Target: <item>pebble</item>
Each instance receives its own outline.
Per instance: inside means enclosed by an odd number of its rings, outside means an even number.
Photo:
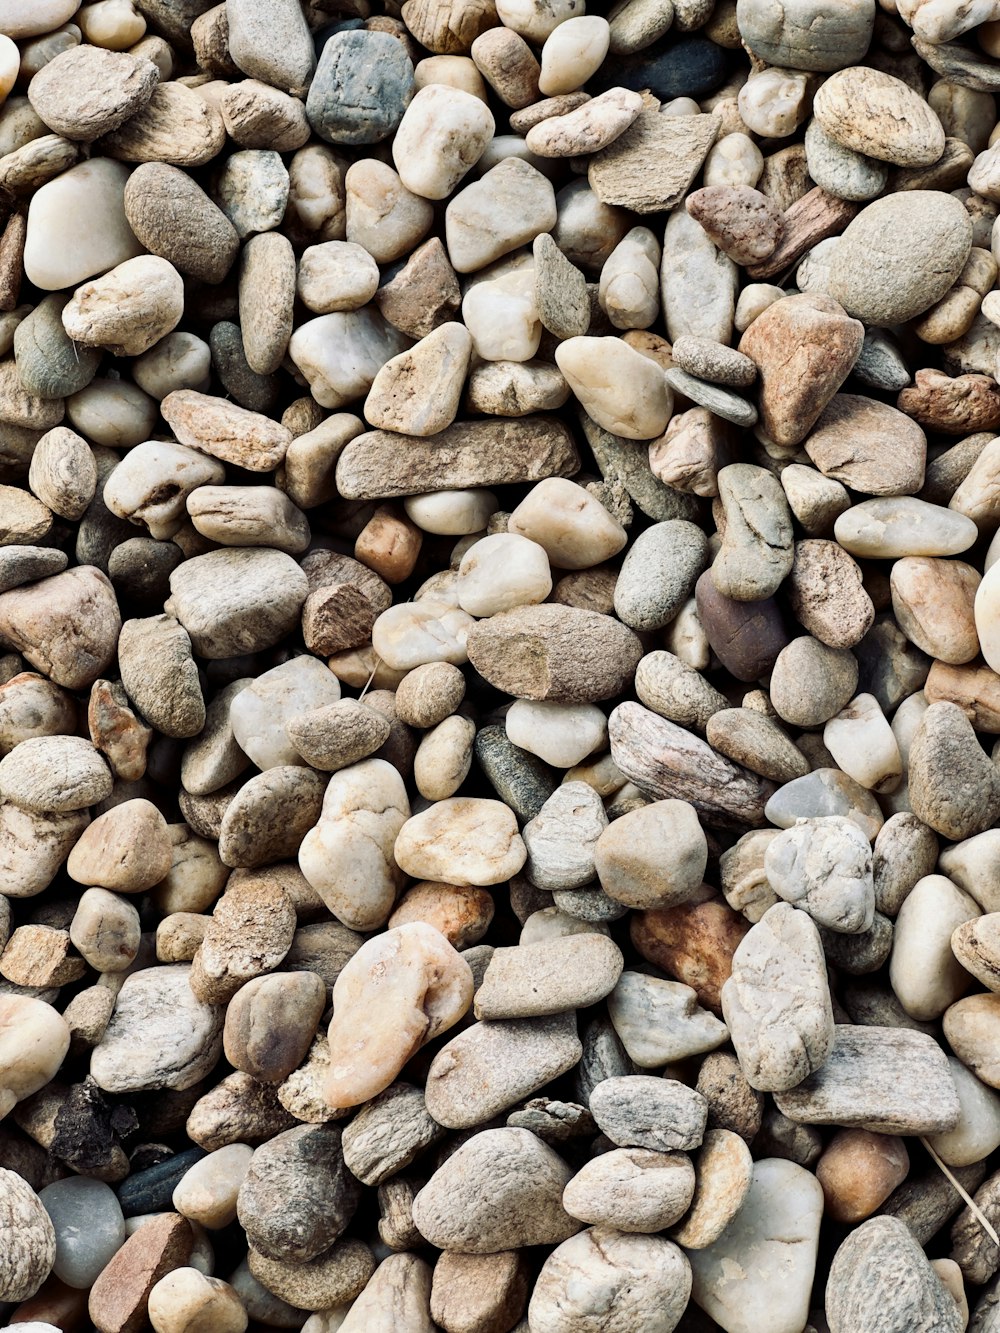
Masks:
[[[334,986],[335,1015],[330,1027],[330,1067],[326,1087],[326,1099],[335,1108],[356,1105],[388,1087],[409,1057],[430,1039],[454,1025],[467,1010],[472,1000],[472,977],[467,965],[436,929],[419,921],[396,927],[363,945],[343,969]],[[377,1003],[389,997],[392,1003]]]
[[[956,703],[936,702],[926,710],[911,744],[908,760],[909,796],[915,814],[936,831],[954,840],[967,838],[992,826],[997,816],[996,806],[1000,800],[993,768],[981,750],[970,723]],[[953,757],[960,747],[963,757],[961,768],[955,770]]]
[[[707,841],[695,814],[687,803],[678,799],[653,802],[614,821],[601,833],[594,848],[595,869],[604,891],[617,901],[636,908],[666,908],[689,899],[701,884],[707,860]]]
[[[654,1068],[669,1062],[714,1049],[729,1036],[726,1026],[699,1005],[693,988],[677,982],[663,980],[626,970],[608,998],[608,1011],[617,1033],[633,1061],[642,1068]]]
[[[975,543],[978,533],[971,519],[965,525],[959,521],[967,515],[931,504],[913,495],[866,500],[849,508],[836,519],[833,532],[839,544],[856,557],[883,559],[912,556],[935,557],[959,555]]]
[[[963,207],[941,191],[913,190],[887,196],[866,206],[846,228],[833,256],[829,276],[830,294],[854,317],[879,326],[894,325],[923,313],[944,296],[957,279],[969,256],[972,236],[971,222]],[[862,256],[877,244],[881,258],[877,273],[862,277]]]
[[[780,902],[765,912],[733,954],[733,973],[722,989],[723,1010],[742,1069],[752,1087],[765,1091],[786,1091],[823,1065],[833,1044],[834,1026],[829,989],[826,981],[821,942],[816,928],[791,906]]]
[[[718,1240],[739,1212],[749,1192],[753,1177],[753,1161],[745,1141],[730,1129],[707,1129],[696,1159],[696,1183],[692,1202],[686,1216],[671,1230],[671,1238],[688,1250],[701,1250]]]
[[[114,1333],[140,1325],[147,1315],[149,1294],[158,1281],[187,1261],[191,1254],[193,1235],[189,1223],[176,1213],[166,1212],[151,1218],[132,1234],[99,1276],[91,1290],[88,1302],[88,1313],[94,1325],[104,1333]]]
[[[125,1223],[118,1200],[108,1184],[81,1176],[71,1176],[47,1186],[39,1192],[39,1199],[51,1219],[55,1235],[55,1258],[51,1269],[56,1277],[74,1290],[87,1290],[126,1240]]]
[[[534,1244],[557,1244],[580,1230],[580,1224],[562,1209],[561,1195],[571,1176],[569,1168],[553,1150],[526,1130],[506,1128],[482,1131],[466,1141],[433,1175],[414,1200],[413,1220],[420,1233],[439,1248],[470,1254],[488,1253]]]
[[[692,1298],[697,1304],[731,1333],[752,1333],[764,1318],[774,1333],[793,1333],[807,1322],[823,1206],[823,1193],[814,1176],[795,1163],[769,1157],[755,1162],[751,1184],[740,1211],[715,1243],[688,1253],[693,1275]]]
[[[578,934],[534,944],[521,944],[515,949],[498,949],[494,951],[482,981],[476,992],[474,1010],[478,1019],[508,1019],[537,1017],[586,1007],[605,997],[616,983],[623,967],[622,953],[614,943],[601,934]]]
[[[945,1012],[943,1019],[944,1032],[950,1046],[965,1067],[990,1087],[1000,1086],[1000,1069],[997,1065],[994,1052],[997,1012],[994,994],[982,993],[956,1000]]]
[[[5,1301],[20,1302],[33,1296],[45,1280],[52,1268],[56,1253],[56,1238],[52,1222],[37,1194],[16,1171],[4,1169],[0,1175],[0,1234],[4,1239],[4,1261],[0,1271],[0,1293]]]
[[[541,1269],[529,1306],[530,1325],[545,1333],[567,1333],[588,1318],[596,1300],[608,1301],[609,1311],[603,1322],[610,1333],[622,1333],[628,1329],[643,1333],[675,1327],[688,1301],[691,1285],[690,1267],[682,1251],[663,1237],[630,1235],[599,1226],[566,1240],[553,1251]]]
[[[243,1143],[233,1143],[210,1152],[188,1168],[173,1190],[172,1203],[175,1210],[199,1225],[211,1230],[220,1229],[232,1224],[236,1219],[238,1192],[249,1166],[254,1149]]]

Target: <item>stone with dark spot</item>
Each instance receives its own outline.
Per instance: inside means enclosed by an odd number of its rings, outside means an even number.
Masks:
[[[413,66],[402,43],[389,33],[363,30],[337,32],[325,44],[306,102],[306,113],[313,130],[322,138],[332,143],[358,145],[378,143],[391,135],[398,125],[414,90]]]

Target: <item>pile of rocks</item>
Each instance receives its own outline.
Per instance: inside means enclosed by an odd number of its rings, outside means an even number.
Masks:
[[[903,1333],[1000,1331],[1000,395],[1000,0],[621,0],[603,15],[570,0],[0,0],[0,1323],[25,1333],[232,1333],[276,1327],[311,1333]]]

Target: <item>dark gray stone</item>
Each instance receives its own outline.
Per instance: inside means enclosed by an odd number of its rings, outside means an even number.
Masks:
[[[172,1210],[172,1195],[177,1185],[195,1163],[207,1154],[200,1148],[193,1148],[173,1155],[145,1169],[132,1173],[118,1188],[118,1197],[124,1216],[129,1217]]]
[[[69,557],[62,551],[52,548],[17,545],[0,547],[0,593],[60,573],[67,567]]]
[[[86,387],[95,377],[103,354],[102,349],[74,343],[65,332],[60,316],[72,293],[54,293],[44,298],[17,327],[14,334],[14,350],[18,376],[25,390],[43,399],[64,398]]]
[[[534,818],[558,785],[555,776],[540,759],[510,742],[503,727],[498,724],[481,728],[476,737],[474,753],[479,766],[499,797],[512,809],[520,822],[526,822]]]
[[[379,143],[395,131],[414,91],[413,66],[401,42],[388,33],[357,30],[336,33],[325,44],[307,99],[306,112],[311,126],[320,137],[332,143],[358,145]]]
[[[209,338],[213,369],[221,382],[226,394],[247,410],[265,414],[270,414],[277,401],[280,390],[279,378],[273,374],[264,375],[253,370],[246,359],[241,329],[238,324],[228,321],[220,321],[212,327]]]

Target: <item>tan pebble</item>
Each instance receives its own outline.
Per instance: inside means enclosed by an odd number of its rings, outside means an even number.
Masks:
[[[172,852],[166,823],[161,813],[146,799],[135,799],[123,803],[101,815],[86,829],[70,854],[66,870],[76,882],[126,893],[143,892],[161,881],[172,867]]]
[[[459,950],[467,949],[481,940],[493,918],[494,906],[491,894],[487,890],[471,887],[459,887],[438,882],[422,881],[415,884],[403,894],[388,921],[389,929],[414,921],[421,921],[438,928],[453,947]]]
[[[823,1189],[827,1215],[837,1222],[855,1224],[872,1215],[909,1173],[909,1159],[905,1145],[900,1138],[860,1129],[842,1129],[834,1135],[816,1165],[816,1175]]]
[[[210,1329],[214,1333],[244,1333],[248,1323],[248,1315],[236,1291],[226,1282],[204,1274],[194,1267],[179,1267],[163,1276],[151,1289],[148,1300],[149,1319],[156,1333],[201,1333]]]

